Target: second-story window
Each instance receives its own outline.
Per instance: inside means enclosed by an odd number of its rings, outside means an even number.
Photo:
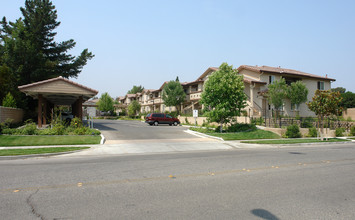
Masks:
[[[299,109],[299,105],[297,104],[291,103],[291,110],[294,111],[298,111]]]
[[[275,80],[275,76],[271,75],[269,77],[269,84],[272,84]]]
[[[324,90],[324,82],[320,81],[318,81],[317,84],[317,89],[320,90]]]

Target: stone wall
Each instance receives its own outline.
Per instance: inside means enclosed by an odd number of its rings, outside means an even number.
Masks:
[[[281,137],[286,133],[286,129],[284,128],[276,128],[266,127],[262,127],[263,130],[270,131],[275,133],[281,136]],[[335,137],[335,130],[332,130],[324,128],[325,136],[328,137]],[[302,137],[306,137],[308,135],[309,131],[309,129],[307,128],[300,128],[300,132],[302,136]]]
[[[355,108],[349,108],[343,112],[343,118],[346,119],[349,117],[353,120],[355,120]]]
[[[180,116],[178,117],[181,123],[185,123],[188,122],[190,124],[195,124],[195,118],[194,117],[190,117]],[[250,123],[250,118],[248,117],[236,117],[238,123]],[[197,125],[202,126],[202,125],[205,121],[207,124],[207,117],[197,117],[196,120]],[[210,124],[219,125],[216,123],[212,123]]]
[[[22,109],[6,107],[0,106],[0,123],[4,122],[8,119],[12,119],[12,123],[17,123],[22,121],[23,120],[24,112]]]

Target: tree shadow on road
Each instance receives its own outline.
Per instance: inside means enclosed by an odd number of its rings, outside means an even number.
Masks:
[[[251,210],[252,211],[250,212],[254,215],[263,219],[270,220],[280,220],[279,218],[268,211],[264,209],[255,209]]]

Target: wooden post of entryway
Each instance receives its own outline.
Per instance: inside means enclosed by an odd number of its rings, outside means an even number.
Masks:
[[[38,127],[41,128],[42,126],[42,100],[43,102],[42,98],[43,99],[41,94],[39,94],[38,97]]]
[[[78,100],[77,107],[78,112],[78,116],[80,119],[81,121],[82,119],[83,114],[82,110],[83,96],[80,96]]]
[[[47,101],[44,97],[43,100],[43,114],[42,119],[43,125],[46,125],[46,121],[47,111],[48,106],[47,105]]]

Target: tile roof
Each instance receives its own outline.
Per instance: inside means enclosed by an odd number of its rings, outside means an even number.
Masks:
[[[203,78],[207,75],[209,74],[207,73],[213,72],[218,70],[220,68],[214,67],[209,67],[198,79],[193,82],[202,81],[203,81]]]
[[[335,79],[330,78],[312,74],[303,72],[296,70],[283,68],[279,67],[261,66],[255,66],[245,65],[241,65],[238,69],[239,72],[244,69],[250,70],[256,72],[262,73],[263,72],[269,72],[281,74],[285,74],[290,75],[307,77],[321,79],[326,80],[335,81]]]
[[[136,94],[126,94],[126,97],[131,98],[135,98],[136,96]]]
[[[244,75],[243,76],[243,81],[249,83],[254,83],[267,84],[267,83],[262,81],[253,79]]]

